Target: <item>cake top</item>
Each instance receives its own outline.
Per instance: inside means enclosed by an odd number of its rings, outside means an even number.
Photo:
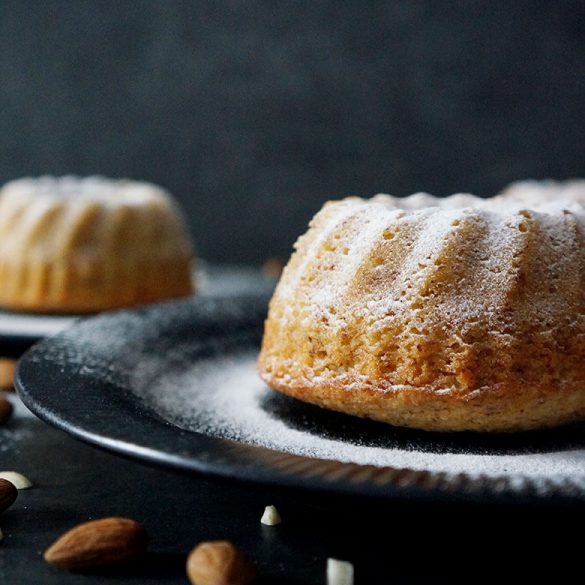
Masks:
[[[133,253],[137,255],[152,254],[151,241],[158,255],[170,255],[179,250],[185,255],[191,255],[191,245],[181,212],[169,193],[153,184],[126,180],[115,180],[97,176],[82,178],[74,176],[54,177],[45,176],[37,178],[24,178],[10,182],[0,189],[0,239],[3,257],[28,255],[37,259],[54,257],[58,249],[60,256],[72,250],[84,248],[88,254],[107,253],[103,250],[115,250],[122,245],[126,249],[134,242]]]
[[[483,198],[467,193],[458,193],[442,198],[421,192],[404,197],[399,197],[383,194],[376,195],[369,201],[382,203],[398,209],[417,210],[432,207],[444,209],[460,209],[464,208],[483,209],[490,211],[514,212],[523,209],[538,211],[557,211],[562,208],[573,210],[581,210],[585,205],[585,180],[574,180],[562,182],[549,180],[545,181],[538,181],[530,180],[517,182],[510,185],[499,194],[489,198]]]
[[[513,311],[528,323],[540,328],[553,327],[565,317],[569,308],[573,315],[583,315],[582,275],[585,261],[582,248],[585,235],[585,181],[557,182],[527,182],[515,183],[490,200],[463,193],[441,198],[419,193],[406,197],[378,195],[370,199],[350,198],[327,203],[311,222],[311,229],[295,243],[296,252],[284,272],[278,290],[279,296],[287,300],[302,298],[308,320],[327,318],[333,326],[344,327],[342,312],[331,313],[330,308],[345,307],[344,312],[364,321],[382,324],[401,315],[410,318],[414,314],[428,325],[490,322],[489,328],[506,331],[508,312]]]
[[[126,205],[138,205],[157,202],[161,203],[170,200],[170,195],[165,190],[151,183],[134,181],[126,179],[111,179],[100,176],[92,176],[84,178],[69,175],[61,177],[43,176],[36,178],[27,177],[9,182],[0,191],[3,197],[16,197],[22,199],[40,198],[77,199],[105,204],[113,204],[122,202]]]

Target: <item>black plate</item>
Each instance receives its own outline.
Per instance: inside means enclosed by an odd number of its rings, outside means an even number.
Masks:
[[[583,501],[585,497],[585,426],[578,425],[552,431],[507,435],[445,434],[410,431],[322,410],[270,391],[258,381],[253,370],[268,299],[267,294],[234,298],[200,298],[136,310],[105,314],[76,323],[72,328],[30,349],[20,362],[15,382],[25,404],[42,419],[85,441],[127,456],[177,469],[275,486],[355,496],[482,501]]]
[[[60,315],[25,313],[12,312],[0,310],[0,356],[14,358],[18,358],[35,343],[45,338],[64,330],[80,317],[80,315]],[[263,278],[259,270],[250,267],[223,265],[211,265],[199,259],[197,271],[193,274],[198,287],[198,294],[202,296],[234,296],[244,293],[259,293],[273,289],[274,281],[267,278]]]

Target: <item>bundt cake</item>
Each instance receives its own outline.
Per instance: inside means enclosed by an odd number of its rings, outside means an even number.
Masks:
[[[39,312],[81,313],[116,308],[188,295],[192,292],[191,273],[191,245],[179,210],[165,191],[151,184],[124,180],[114,180],[98,177],[81,178],[73,177],[43,177],[38,179],[25,178],[8,183],[0,191],[0,306],[12,310]]]
[[[405,427],[437,431],[513,431],[550,427],[585,419],[585,180],[566,183],[518,183],[489,200],[462,193],[442,199],[419,193],[402,199],[382,194],[368,200],[353,198],[327,203],[311,222],[309,231],[298,240],[295,252],[284,271],[270,305],[258,366],[261,377],[273,389],[320,406]]]

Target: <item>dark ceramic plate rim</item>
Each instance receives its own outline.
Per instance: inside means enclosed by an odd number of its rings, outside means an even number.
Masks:
[[[129,458],[178,471],[243,482],[269,487],[355,497],[403,500],[487,503],[582,503],[585,499],[582,481],[537,482],[526,476],[500,477],[457,475],[400,468],[371,466],[298,456],[181,429],[160,418],[142,405],[135,395],[106,381],[68,375],[55,364],[45,359],[45,353],[55,341],[87,320],[80,320],[69,329],[37,344],[27,351],[17,366],[15,386],[24,404],[42,420],[87,443]],[[234,299],[196,299],[168,303],[169,307],[187,302],[207,310],[212,304],[221,312],[222,306],[236,302],[247,316],[239,325],[240,332],[259,327],[263,320],[268,296],[253,295]],[[143,308],[119,313],[135,313],[148,320],[150,308]],[[63,400],[58,391],[65,383],[71,400]]]

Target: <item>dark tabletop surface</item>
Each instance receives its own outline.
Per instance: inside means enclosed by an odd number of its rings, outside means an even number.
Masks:
[[[203,477],[182,475],[127,460],[81,443],[35,418],[12,392],[7,395],[16,407],[13,418],[0,429],[0,470],[17,470],[31,479],[34,487],[21,491],[15,504],[0,517],[4,539],[0,544],[0,584],[49,585],[122,583],[159,584],[188,584],[184,569],[187,553],[202,540],[228,539],[248,551],[257,564],[261,584],[324,585],[326,557],[349,560],[355,564],[356,585],[401,583],[506,582],[511,572],[520,572],[523,581],[528,574],[551,570],[557,577],[562,570],[581,572],[582,545],[579,530],[585,516],[585,508],[563,506],[529,507],[520,500],[506,507],[433,504],[410,501],[367,501],[294,492],[271,493],[253,486],[207,480]],[[111,515],[129,516],[144,523],[150,537],[149,554],[135,566],[103,574],[70,574],[46,565],[41,554],[60,534],[81,522]],[[259,279],[229,270],[219,276],[213,273],[212,284],[220,282],[223,293],[250,288]],[[284,521],[277,527],[261,526],[260,519],[265,505],[276,504]]]
[[[584,509],[564,507],[531,508],[518,505],[505,508],[421,505],[414,502],[379,503],[315,498],[307,494],[271,493],[249,486],[210,482],[201,477],[179,475],[126,460],[90,447],[52,429],[19,407],[11,421],[0,429],[0,468],[19,471],[33,480],[33,488],[19,492],[18,500],[0,519],[5,538],[0,545],[0,583],[51,585],[114,583],[187,583],[184,570],[185,558],[190,549],[202,540],[228,538],[248,551],[256,561],[261,577],[260,583],[325,584],[324,569],[327,556],[350,560],[355,564],[357,584],[462,582],[509,575],[511,570],[527,572],[581,567],[581,539],[569,536],[569,529],[581,526]],[[126,515],[144,523],[151,538],[148,557],[136,566],[105,574],[82,575],[70,574],[46,565],[41,553],[59,534],[80,522],[111,515]],[[283,518],[282,525],[267,528],[258,522],[266,504],[276,504]]]

